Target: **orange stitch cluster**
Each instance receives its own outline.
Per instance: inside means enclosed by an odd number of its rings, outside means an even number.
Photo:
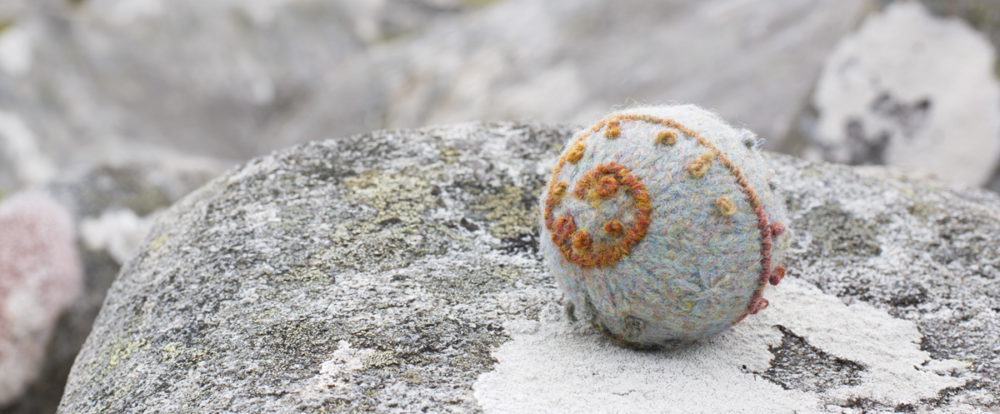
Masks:
[[[605,176],[600,178],[594,188],[594,193],[600,198],[609,198],[616,194],[618,189],[618,181],[616,177],[612,176]]]
[[[592,241],[587,231],[581,229],[574,234],[573,239],[572,245],[575,250],[580,250],[585,251],[590,249],[592,245]]]
[[[617,237],[621,236],[622,232],[623,232],[624,228],[621,222],[617,220],[610,220],[603,227],[604,231],[613,237]]]
[[[568,162],[575,163],[581,159],[583,154],[585,150],[585,144],[582,142],[576,142],[571,149],[566,153],[566,158]]]
[[[658,132],[655,141],[658,144],[672,145],[676,143],[677,137],[678,139],[677,133],[672,130],[663,130]]]
[[[563,181],[559,181],[554,185],[552,190],[553,196],[561,198],[565,193],[568,187],[568,183]]]
[[[728,197],[724,196],[716,199],[716,203],[719,213],[725,216],[730,216],[734,215],[737,211],[737,205]]]
[[[688,166],[688,170],[691,175],[696,178],[700,178],[706,174],[712,165],[712,161],[715,156],[712,152],[707,152],[694,159]]]
[[[608,127],[605,133],[607,138],[617,138],[620,134],[620,121],[616,119],[613,119],[608,122]]]
[[[615,263],[630,252],[632,247],[645,237],[649,225],[652,208],[649,195],[644,185],[623,165],[613,162],[597,166],[586,173],[577,183],[573,194],[582,201],[592,192],[600,198],[606,198],[617,192],[620,185],[633,200],[636,210],[633,224],[626,229],[620,222],[606,224],[605,229],[608,234],[619,239],[611,242],[603,242],[595,244],[585,230],[578,230],[572,217],[568,215],[561,215],[557,220],[553,216],[553,208],[561,202],[561,198],[553,196],[551,191],[545,205],[545,220],[547,228],[552,232],[552,240],[566,259],[583,267],[594,266],[607,266]]]

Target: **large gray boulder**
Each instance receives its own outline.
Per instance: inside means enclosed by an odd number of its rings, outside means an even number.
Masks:
[[[558,289],[536,252],[537,197],[559,150],[574,128],[518,123],[473,123],[408,131],[385,131],[299,146],[250,161],[192,193],[159,217],[141,252],[124,266],[72,371],[59,411],[66,413],[108,412],[482,411],[505,412],[681,410],[718,412],[805,411],[982,411],[1000,405],[1000,285],[1000,196],[986,192],[909,179],[876,167],[858,169],[771,156],[795,235],[787,279],[765,293],[772,306],[716,338],[680,351],[635,351],[617,346],[564,313]]]

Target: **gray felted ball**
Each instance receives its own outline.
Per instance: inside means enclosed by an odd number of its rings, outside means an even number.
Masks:
[[[779,264],[789,238],[782,223],[787,221],[782,199],[768,183],[772,173],[757,147],[759,141],[752,132],[732,127],[712,113],[691,105],[634,108],[614,113],[572,138],[554,169],[552,178],[542,197],[541,252],[577,314],[583,315],[595,326],[625,344],[643,347],[691,342],[713,335],[768,306],[762,294],[767,283],[778,284],[786,271]]]

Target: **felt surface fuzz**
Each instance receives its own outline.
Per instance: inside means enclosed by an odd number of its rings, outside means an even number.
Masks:
[[[567,145],[542,196],[541,252],[577,314],[624,344],[645,347],[691,342],[713,335],[768,306],[762,295],[765,285],[779,282],[786,270],[777,264],[789,240],[783,202],[768,183],[772,173],[758,150],[758,139],[752,132],[730,126],[714,114],[692,105],[635,108],[613,113],[575,136]]]

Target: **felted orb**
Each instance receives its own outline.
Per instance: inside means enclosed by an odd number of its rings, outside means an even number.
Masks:
[[[789,237],[783,223],[787,222],[782,200],[769,183],[772,173],[758,147],[759,140],[752,132],[732,127],[712,113],[691,105],[634,108],[613,113],[575,136],[566,147],[541,198],[542,216],[540,249],[576,314],[587,319],[596,327],[624,344],[643,348],[692,342],[718,333],[769,305],[763,294],[765,286],[778,283],[786,271],[780,264]]]

